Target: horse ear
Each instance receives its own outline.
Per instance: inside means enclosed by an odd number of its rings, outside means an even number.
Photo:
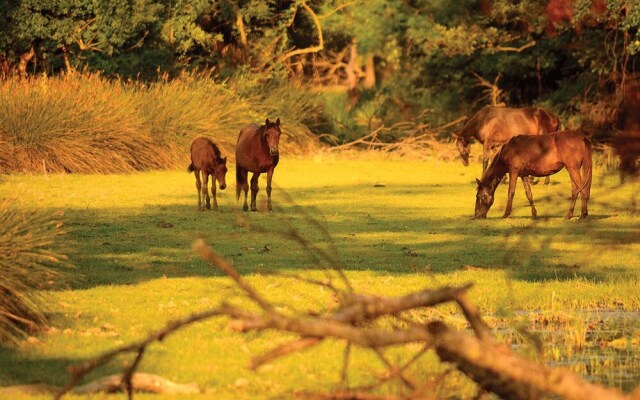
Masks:
[[[225,165],[227,161],[227,157],[223,157],[225,158],[222,158],[223,163],[225,163]]]
[[[477,178],[476,177],[476,181],[479,187],[481,185],[481,181]]]
[[[280,126],[280,121],[279,116],[276,120],[276,126]]]
[[[265,125],[267,125],[267,127],[270,123],[269,118],[266,118]]]

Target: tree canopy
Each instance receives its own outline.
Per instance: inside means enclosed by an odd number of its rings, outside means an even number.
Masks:
[[[454,2],[442,0],[415,0],[399,2],[376,0],[96,0],[89,2],[77,0],[7,0],[0,5],[0,59],[3,75],[51,75],[82,69],[102,71],[106,75],[149,80],[187,70],[207,70],[222,78],[241,73],[255,74],[263,79],[301,79],[315,86],[344,86],[358,95],[368,91],[383,96],[388,107],[382,118],[402,118],[404,110],[415,116],[425,109],[439,109],[445,114],[471,110],[483,104],[501,102],[511,105],[548,104],[560,111],[576,110],[582,101],[617,95],[635,70],[640,49],[640,7],[632,0],[463,0]]]

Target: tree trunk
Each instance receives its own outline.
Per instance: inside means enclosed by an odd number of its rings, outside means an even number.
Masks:
[[[346,68],[345,68],[347,76],[347,88],[349,92],[355,91],[357,88],[358,80],[358,76],[357,72],[358,68],[357,61],[357,49],[355,41],[350,47],[349,58]]]
[[[35,50],[33,46],[31,46],[28,52],[24,53],[20,56],[20,60],[18,68],[19,75],[21,79],[26,79],[27,77],[27,66],[30,61],[35,57]]]
[[[364,81],[363,86],[366,88],[374,88],[376,85],[376,79],[375,70],[374,59],[373,55],[367,55],[365,60]]]

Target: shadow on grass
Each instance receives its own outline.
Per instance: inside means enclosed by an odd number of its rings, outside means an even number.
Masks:
[[[68,382],[69,378],[67,371],[68,365],[76,365],[85,360],[70,358],[49,358],[45,356],[37,355],[32,356],[22,351],[16,351],[15,348],[0,346],[0,381],[6,386],[37,384],[44,384],[58,386],[63,386]],[[106,366],[107,373],[118,373],[117,369]],[[24,379],[28,376],[28,382]]]
[[[564,212],[549,214],[549,208],[563,211],[565,200],[561,198],[543,200],[546,214],[537,220],[518,215],[506,220],[493,216],[485,220],[471,220],[472,204],[464,215],[459,208],[433,198],[442,191],[442,184],[435,187],[360,188],[359,202],[350,200],[348,191],[335,196],[327,195],[327,189],[306,190],[291,195],[307,199],[304,207],[294,205],[282,192],[274,194],[274,212],[247,213],[240,211],[241,204],[227,194],[220,200],[220,211],[197,212],[195,205],[148,205],[140,209],[74,209],[66,211],[66,228],[74,249],[69,255],[72,263],[77,266],[70,286],[76,290],[101,285],[128,285],[164,277],[212,277],[221,275],[190,251],[195,238],[202,237],[224,257],[232,261],[242,273],[259,273],[284,270],[293,271],[333,267],[330,262],[319,260],[320,251],[341,260],[345,270],[398,274],[413,274],[428,271],[445,274],[474,267],[485,269],[507,270],[511,278],[524,281],[563,280],[581,278],[596,282],[626,279],[636,276],[634,266],[617,261],[615,252],[623,246],[640,244],[637,225],[631,220],[626,224],[606,224],[607,215],[593,215],[586,221],[564,221]],[[386,204],[395,196],[415,197],[416,208]],[[304,238],[307,242],[295,241],[294,237]],[[489,214],[500,214],[497,208]]]

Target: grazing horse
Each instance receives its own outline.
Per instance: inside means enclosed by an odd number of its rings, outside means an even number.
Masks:
[[[243,189],[244,191],[244,201],[243,210],[248,211],[247,199],[248,189],[248,172],[252,172],[251,185],[251,211],[257,211],[256,202],[257,194],[259,190],[258,183],[258,179],[261,173],[267,173],[267,210],[272,211],[271,198],[273,172],[279,161],[279,152],[278,147],[281,134],[280,123],[279,117],[273,123],[267,118],[264,125],[251,124],[244,127],[240,131],[236,148],[236,195],[238,200]]]
[[[220,190],[226,189],[226,181],[225,179],[227,171],[226,163],[227,157],[222,158],[219,148],[210,140],[203,137],[199,137],[192,142],[190,150],[191,154],[191,162],[187,169],[188,172],[194,172],[196,180],[196,186],[198,193],[198,206],[199,210],[204,211],[205,207],[203,206],[202,197],[206,199],[206,209],[211,209],[210,198],[208,192],[208,179],[211,174],[212,180],[211,190],[213,197],[213,203],[214,209],[218,209],[215,180],[219,183]],[[200,174],[202,176],[203,186],[201,181]]]
[[[463,165],[469,166],[470,142],[473,138],[483,144],[483,172],[487,168],[489,161],[498,148],[506,143],[513,137],[517,135],[537,135],[559,131],[560,126],[560,119],[554,114],[541,108],[509,108],[490,106],[486,106],[469,119],[458,135],[454,135],[457,147],[462,159]]]
[[[509,184],[507,205],[503,218],[510,216],[517,178],[521,177],[531,208],[533,218],[537,217],[530,186],[530,176],[548,176],[566,168],[570,176],[572,184],[572,191],[570,207],[566,219],[572,218],[577,196],[580,192],[582,203],[581,219],[588,216],[587,204],[589,200],[592,176],[592,144],[586,135],[579,131],[562,131],[546,135],[538,136],[519,135],[514,137],[506,144],[502,148],[484,172],[481,180],[476,179],[478,183],[475,210],[475,219],[485,218],[488,211],[493,204],[495,191],[505,174],[509,173]]]

